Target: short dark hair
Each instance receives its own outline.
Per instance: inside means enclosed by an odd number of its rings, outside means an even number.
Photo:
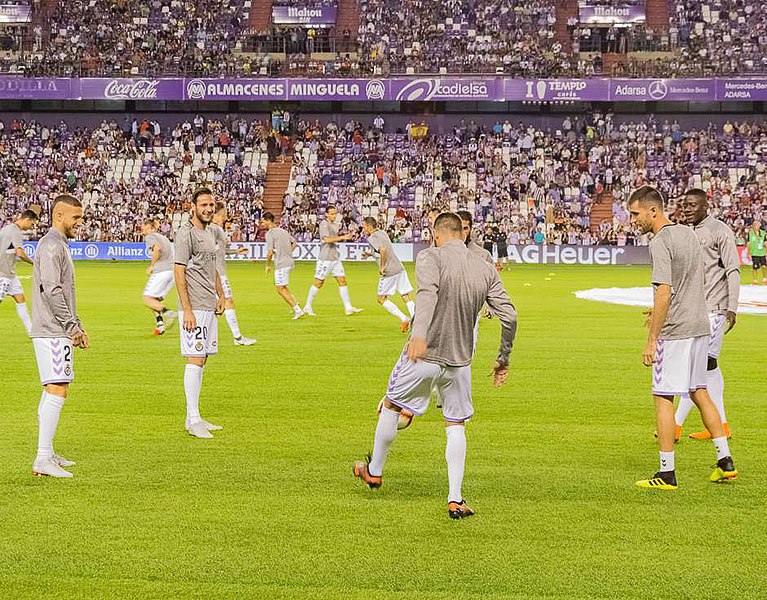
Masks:
[[[20,217],[22,219],[37,221],[39,220],[39,216],[35,211],[27,209],[23,211]]]
[[[208,195],[213,196],[212,191],[206,187],[202,187],[197,189],[193,193],[192,197],[192,201],[196,204],[199,197],[204,195]]]
[[[61,203],[78,208],[82,208],[82,203],[77,199],[73,196],[68,194],[61,194],[55,198],[52,207],[52,212],[56,209],[57,205]]]
[[[693,188],[685,192],[684,196],[686,197],[691,196],[702,200],[707,203],[708,201],[708,196],[705,191],[699,188]]]
[[[644,207],[651,205],[657,206],[661,209],[663,209],[665,202],[663,196],[660,191],[653,187],[648,185],[644,185],[633,192],[630,196],[628,203],[629,206],[635,203],[638,203]]]
[[[222,210],[226,209],[226,205],[224,202],[220,201],[216,201],[215,206],[215,212],[219,212]]]
[[[443,212],[435,219],[434,226],[434,230],[441,230],[450,232],[460,236],[463,234],[461,218],[457,214],[450,212]]]
[[[262,219],[270,222],[274,222],[275,220],[275,215],[270,212],[266,212],[262,214]]]
[[[326,208],[326,212],[330,211],[332,209],[337,209],[337,206],[334,204],[328,204]]]
[[[363,219],[363,223],[371,227],[377,228],[377,220],[372,217],[366,217]]]
[[[461,220],[464,221],[468,222],[470,226],[473,225],[473,217],[471,213],[469,211],[465,210],[461,210],[456,212],[456,213]]]
[[[143,221],[144,226],[145,225],[149,225],[155,228],[156,230],[158,227],[158,223],[156,219],[148,218]]]

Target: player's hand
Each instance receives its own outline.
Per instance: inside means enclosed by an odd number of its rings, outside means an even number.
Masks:
[[[737,316],[735,312],[731,311],[726,311],[726,317],[727,327],[725,331],[725,334],[729,333],[730,330],[732,330],[736,323]]]
[[[154,267],[151,265],[147,267],[146,272],[147,275],[151,275],[154,271]]]
[[[183,325],[184,330],[190,332],[194,331],[197,325],[196,322],[196,318],[193,311],[189,310],[182,313],[184,314]]]
[[[89,346],[89,340],[87,334],[83,331],[79,331],[73,335],[71,339],[74,346],[81,349],[86,350]]]
[[[380,269],[379,272],[380,276],[384,276],[385,271],[384,269]]]
[[[643,312],[642,314],[646,316],[644,324],[645,327],[649,329],[650,325],[651,325],[653,309],[647,309],[649,310]]]
[[[220,315],[224,313],[225,309],[225,298],[221,297],[218,297],[215,312],[216,315]]]
[[[268,275],[271,273],[271,264],[267,264],[265,267],[265,274]]]
[[[407,358],[413,361],[417,361],[421,359],[426,355],[427,349],[427,344],[426,339],[418,337],[412,337],[408,343],[407,352]]]
[[[495,361],[492,372],[490,374],[494,379],[494,386],[497,388],[502,386],[506,381],[508,377],[509,372],[508,365],[502,365],[497,361]]]
[[[657,340],[653,339],[648,339],[645,348],[643,352],[643,356],[642,361],[645,366],[649,367],[656,362],[657,348]]]
[[[237,249],[236,254],[241,255],[247,255],[248,253],[248,249],[244,247],[242,247]]]

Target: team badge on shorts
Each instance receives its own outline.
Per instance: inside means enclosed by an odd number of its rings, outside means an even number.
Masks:
[[[195,345],[195,349],[199,352],[203,350],[203,344],[201,341],[197,341]]]
[[[66,365],[64,372],[67,377],[69,377],[71,374],[71,367],[68,365]]]

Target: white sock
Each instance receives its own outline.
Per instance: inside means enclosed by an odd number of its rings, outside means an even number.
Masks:
[[[199,406],[199,400],[202,381],[203,368],[199,366],[191,364],[187,364],[185,368],[184,379],[184,387],[186,399],[186,420],[191,424],[197,423],[202,420],[200,415]]]
[[[675,416],[675,421],[677,426],[681,427],[684,423],[694,405],[688,394],[683,394],[680,398],[679,404]]]
[[[38,422],[39,424],[42,414],[43,407],[45,402],[46,394],[45,390],[43,390],[38,406],[38,410],[37,412],[38,418]]]
[[[707,371],[707,388],[710,396],[719,413],[721,419],[723,423],[727,422],[724,405],[724,382],[722,373],[720,368],[717,366],[714,370]]]
[[[321,289],[313,285],[310,288],[305,306],[305,310],[311,310],[312,306],[313,300],[319,291]]]
[[[730,451],[728,442],[726,436],[717,438],[713,438],[712,441],[716,449],[717,455],[717,460],[730,456]]]
[[[406,303],[406,304],[408,312],[411,318],[414,317],[415,311],[415,302],[411,300]]]
[[[343,303],[346,310],[352,309],[352,306],[348,289],[348,286],[344,285],[339,287],[339,292]]]
[[[18,316],[24,325],[25,328],[28,335],[31,333],[31,320],[28,308],[26,303],[16,303],[16,311]]]
[[[226,309],[224,312],[225,318],[234,338],[238,340],[241,336],[241,334],[235,309]]]
[[[389,449],[397,434],[397,428],[399,412],[391,410],[384,406],[381,411],[375,433],[374,446],[371,461],[368,468],[371,475],[378,476],[382,475],[383,469]]]
[[[294,313],[296,314],[300,314],[301,312],[301,308],[299,304],[297,302],[293,307]]]
[[[405,315],[392,301],[387,299],[382,305],[383,308],[402,322],[408,321],[408,319]]]
[[[660,472],[667,472],[675,470],[675,451],[667,452],[659,451],[660,459]]]
[[[42,461],[51,460],[53,456],[53,440],[58,426],[59,418],[65,399],[46,392],[40,406],[38,445],[36,461]]]
[[[461,502],[463,499],[461,490],[464,474],[466,454],[466,446],[465,427],[461,425],[452,425],[445,428],[447,438],[445,455],[447,463],[449,486],[449,491],[448,502]]]

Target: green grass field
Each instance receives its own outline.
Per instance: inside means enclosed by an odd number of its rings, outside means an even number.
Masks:
[[[76,379],[62,417],[55,449],[78,463],[73,481],[32,478],[30,473],[36,446],[36,409],[40,393],[33,351],[9,300],[0,304],[2,383],[0,387],[0,486],[0,598],[295,598],[299,599],[626,598],[764,598],[767,472],[763,380],[767,320],[744,315],[726,341],[723,362],[733,453],[743,476],[731,485],[717,486],[706,482],[715,457],[711,444],[684,440],[677,449],[678,490],[669,494],[636,490],[634,480],[652,474],[658,467],[648,370],[640,364],[645,335],[641,309],[586,302],[573,297],[574,290],[596,287],[645,285],[649,274],[645,267],[520,267],[503,276],[519,311],[520,326],[508,385],[497,391],[486,376],[498,346],[498,322],[483,320],[474,372],[476,417],[467,428],[469,451],[464,493],[479,515],[457,523],[447,518],[443,427],[434,409],[399,436],[392,449],[382,489],[372,492],[351,477],[351,464],[371,449],[376,407],[404,341],[396,321],[375,304],[376,274],[373,265],[347,265],[352,301],[366,312],[346,318],[334,282],[329,282],[316,301],[317,318],[294,322],[259,265],[237,264],[230,268],[242,331],[259,339],[253,348],[234,347],[223,319],[219,322],[221,350],[206,369],[201,405],[203,416],[226,427],[214,440],[197,440],[184,433],[183,367],[176,329],[160,338],[151,337],[152,316],[140,303],[145,264],[77,264],[79,312],[92,339],[92,349],[76,353]],[[303,304],[314,266],[302,263],[294,272],[291,285]],[[699,429],[699,418],[692,414],[686,432]]]

